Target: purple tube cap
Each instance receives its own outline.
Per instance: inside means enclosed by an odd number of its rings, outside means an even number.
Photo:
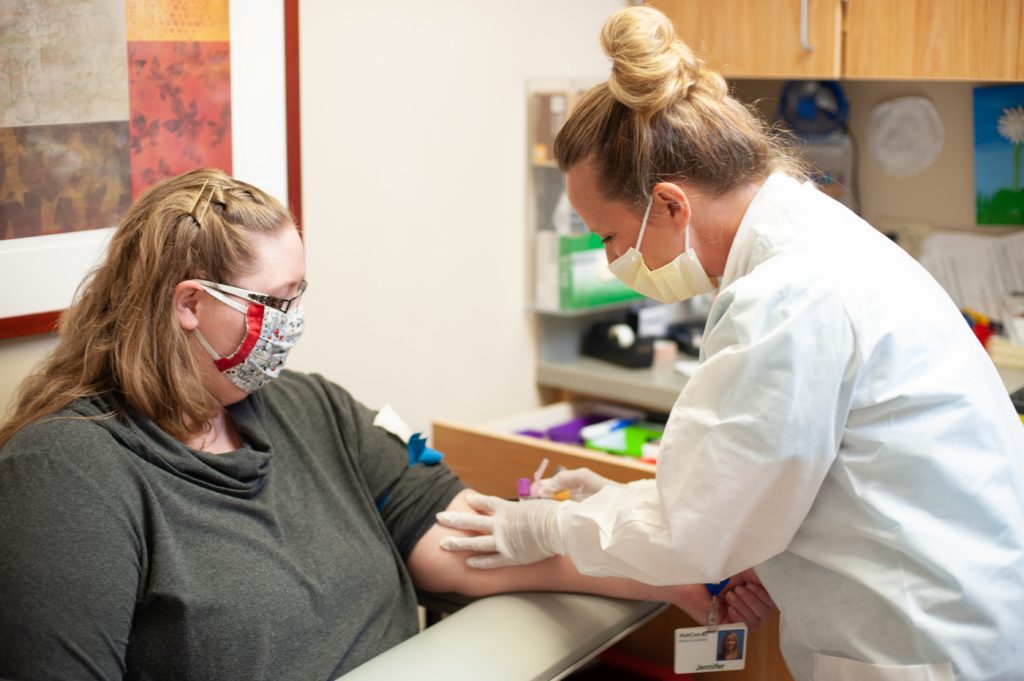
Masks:
[[[531,496],[531,480],[528,478],[517,478],[517,497],[522,498],[527,498]]]

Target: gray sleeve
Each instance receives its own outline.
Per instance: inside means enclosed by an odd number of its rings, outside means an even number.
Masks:
[[[35,679],[122,679],[125,653],[141,574],[140,538],[115,490],[119,478],[105,448],[117,448],[116,442],[92,423],[63,420],[31,425],[17,434],[0,453],[0,678]]]
[[[407,448],[398,438],[373,424],[376,413],[355,400],[341,388],[333,386],[335,396],[356,433],[357,450],[351,453],[369,488],[385,523],[401,555],[406,559],[422,535],[435,523],[435,514],[445,509],[454,497],[463,489],[463,485],[444,463],[433,465],[416,464],[410,467]]]
[[[381,508],[382,516],[403,558],[407,558],[419,540],[436,522],[435,515],[445,509],[464,486],[444,463],[434,465],[417,464],[411,467],[407,466],[391,488]]]

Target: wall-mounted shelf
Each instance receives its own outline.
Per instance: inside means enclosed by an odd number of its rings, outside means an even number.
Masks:
[[[537,381],[540,386],[567,391],[580,396],[587,396],[617,403],[627,404],[662,414],[669,413],[687,381],[686,377],[677,372],[660,372],[650,368],[632,369],[617,366],[608,362],[587,357],[579,357],[569,361],[539,361],[537,369]]]

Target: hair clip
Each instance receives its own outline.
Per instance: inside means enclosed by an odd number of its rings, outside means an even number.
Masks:
[[[202,227],[202,219],[209,208],[216,187],[211,186],[206,202],[201,215],[196,215],[195,210],[201,200],[209,181],[207,179],[204,183],[198,193],[195,201],[189,211],[190,216],[194,219],[199,226]]]

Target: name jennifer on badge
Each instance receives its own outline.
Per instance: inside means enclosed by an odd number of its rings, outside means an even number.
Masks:
[[[675,645],[674,670],[676,674],[738,670],[745,668],[747,628],[745,624],[731,624],[717,627],[699,627],[679,629],[675,630]]]

